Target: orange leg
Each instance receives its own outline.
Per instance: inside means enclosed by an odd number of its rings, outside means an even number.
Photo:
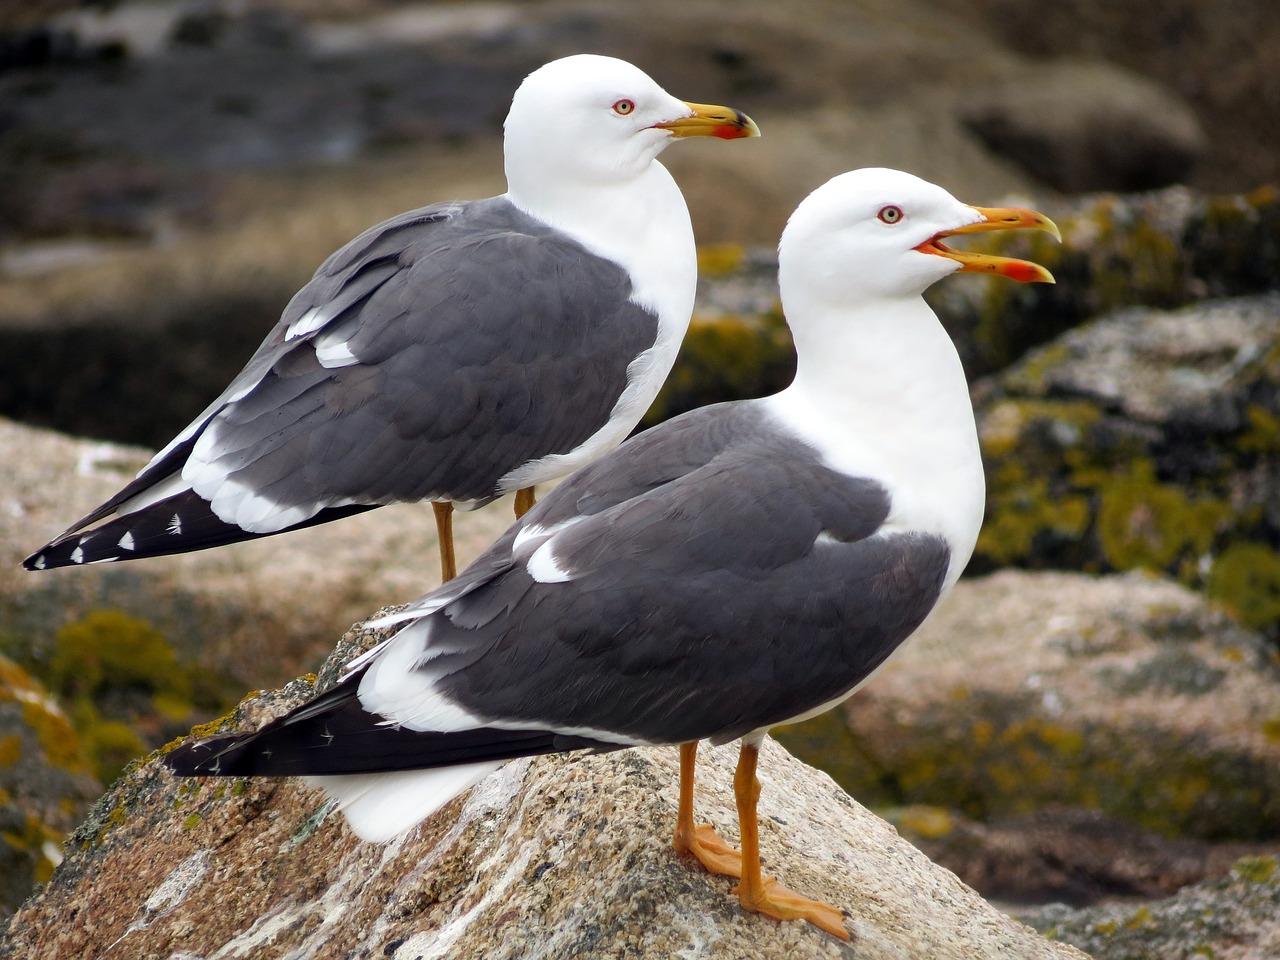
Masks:
[[[432,502],[437,526],[441,563],[441,575],[442,583],[447,582],[456,576],[456,564],[452,525],[453,506],[451,502]]]
[[[779,920],[803,919],[844,940],[850,940],[840,912],[829,905],[802,897],[784,887],[774,878],[761,876],[757,811],[760,785],[756,775],[759,747],[743,742],[734,781],[742,844],[742,869],[740,881],[735,890],[744,909],[761,913]]]
[[[516,519],[520,519],[536,503],[535,491],[534,486],[518,489],[515,495],[514,510]]]
[[[710,872],[736,878],[741,877],[741,855],[717,835],[713,827],[707,824],[695,825],[693,807],[696,753],[698,745],[695,741],[680,745],[681,766],[679,802],[677,824],[673,840],[674,848],[681,853],[690,853]]]

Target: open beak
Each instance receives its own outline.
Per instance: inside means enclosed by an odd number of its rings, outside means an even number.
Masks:
[[[759,128],[753,120],[735,109],[717,105],[685,103],[692,112],[691,116],[657,124],[657,128],[668,130],[673,137],[712,136],[725,140],[760,136]]]
[[[1060,241],[1061,235],[1056,225],[1045,215],[1023,208],[994,208],[972,207],[983,219],[955,229],[942,232],[914,248],[920,252],[942,256],[960,263],[959,272],[988,273],[1006,277],[1021,282],[1036,282],[1055,283],[1052,274],[1042,266],[1029,261],[953,249],[942,243],[944,237],[990,231],[1025,228],[1048,232]]]

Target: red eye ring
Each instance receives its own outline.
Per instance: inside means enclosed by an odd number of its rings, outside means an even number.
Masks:
[[[891,225],[895,224],[902,220],[904,216],[902,209],[896,205],[888,205],[880,209],[877,215],[878,219],[884,223]]]
[[[615,113],[621,116],[625,116],[631,114],[635,109],[635,102],[629,99],[624,98],[615,102],[612,107]]]

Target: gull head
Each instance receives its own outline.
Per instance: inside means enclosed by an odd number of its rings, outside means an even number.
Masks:
[[[908,173],[882,168],[867,168],[841,174],[814,191],[796,209],[783,232],[779,247],[780,281],[785,289],[801,289],[827,302],[918,297],[931,284],[955,272],[983,272],[1025,282],[1054,282],[1048,270],[1028,261],[952,249],[942,241],[954,235],[1019,228],[1042,230],[1058,237],[1057,227],[1044,215],[1022,208],[977,207],[960,202],[944,189]]]
[[[623,182],[643,174],[663,149],[675,140],[695,136],[711,136],[726,140],[760,135],[757,127],[747,116],[731,108],[682,101],[668,93],[640,69],[622,59],[584,54],[553,61],[532,72],[516,91],[504,127],[507,177],[512,190],[525,193],[565,185],[609,184]]]

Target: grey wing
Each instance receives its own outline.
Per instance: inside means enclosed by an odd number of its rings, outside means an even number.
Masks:
[[[657,319],[630,301],[630,279],[618,265],[593,256],[571,241],[520,222],[467,224],[456,217],[445,234],[420,237],[399,253],[397,270],[315,336],[313,351],[296,351],[278,360],[250,395],[224,408],[207,427],[211,470],[276,502],[383,503],[398,500],[491,498],[502,475],[532,459],[573,450],[607,421],[627,382],[627,365],[656,341]]]
[[[424,684],[494,726],[514,723],[546,730],[605,732],[629,740],[672,743],[701,738],[727,740],[798,715],[851,691],[915,630],[939,597],[950,557],[945,541],[931,534],[878,533],[889,508],[888,494],[877,482],[838,474],[818,462],[802,443],[766,434],[725,444],[700,467],[530,541],[506,566],[494,570],[417,625],[432,656]],[[661,457],[662,426],[651,433],[648,457]],[[573,495],[578,474],[543,502]],[[628,458],[632,440],[598,466]],[[506,549],[518,548],[519,535],[508,535]]]

